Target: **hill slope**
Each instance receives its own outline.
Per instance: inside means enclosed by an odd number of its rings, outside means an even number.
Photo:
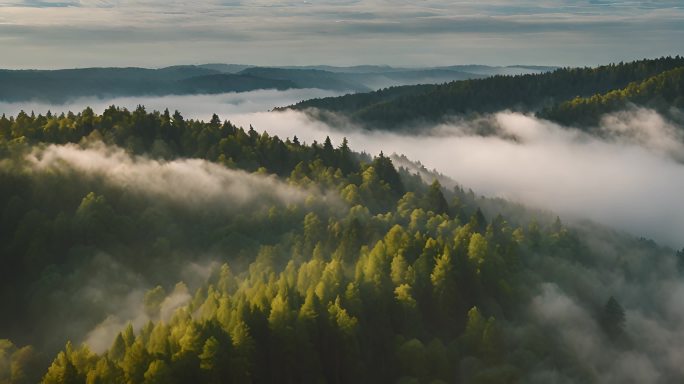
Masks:
[[[684,66],[658,74],[643,81],[630,83],[627,87],[600,94],[582,98],[578,97],[561,103],[541,112],[540,116],[563,124],[587,127],[595,127],[599,123],[601,116],[607,113],[614,112],[625,109],[631,104],[652,108],[668,116],[672,107],[679,108],[684,108]]]
[[[327,138],[311,145],[239,128],[214,116],[208,123],[184,119],[180,113],[133,111],[110,107],[100,116],[87,109],[77,115],[0,117],[0,250],[4,266],[0,271],[0,337],[15,340],[0,340],[0,380],[18,383],[125,382],[135,383],[294,382],[538,382],[619,383],[647,375],[654,382],[677,382],[683,379],[679,360],[663,358],[681,353],[679,311],[673,308],[681,288],[684,254],[588,223],[575,227],[504,201],[479,198],[459,187],[447,190],[397,166],[382,154],[373,158],[353,153],[344,141],[335,147]]]
[[[574,98],[594,95],[625,87],[631,82],[644,80],[665,71],[684,66],[684,59],[680,56],[615,64],[593,68],[564,68],[548,73],[513,76],[499,76],[461,81],[427,87],[419,86],[396,87],[370,93],[303,101],[290,108],[302,110],[316,108],[323,111],[346,114],[355,121],[370,128],[397,129],[427,122],[437,122],[451,115],[494,112],[504,109],[526,112],[534,112]]]

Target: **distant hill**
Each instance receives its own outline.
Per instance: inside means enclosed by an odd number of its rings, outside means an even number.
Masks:
[[[246,74],[240,75],[223,73],[192,77],[187,79],[180,80],[174,88],[182,93],[189,94],[211,94],[222,93],[227,91],[234,92],[244,92],[262,89],[273,89],[282,90],[301,87],[297,84],[287,79],[278,79],[264,78]]]
[[[281,68],[294,69],[315,69],[338,73],[352,73],[363,74],[401,72],[414,72],[438,70],[443,70],[469,73],[483,75],[510,74],[520,74],[537,73],[551,71],[559,67],[545,66],[523,65],[501,66],[475,65],[458,65],[430,67],[394,67],[386,65],[362,65],[346,67],[340,66],[318,65],[310,66],[287,66]]]
[[[549,72],[558,69],[558,67],[546,66],[521,65],[503,66],[470,65],[456,65],[452,66],[436,68],[437,69],[449,70],[463,72],[486,76],[503,75],[512,75],[531,74]]]
[[[459,80],[473,79],[486,77],[486,75],[477,74],[447,69],[436,69],[391,70],[386,72],[366,73],[357,73],[348,75],[351,79],[364,84],[368,87],[374,90],[382,89],[393,86],[429,84],[439,84]]]
[[[55,102],[64,102],[70,99],[87,96],[103,97],[107,96],[167,94],[173,91],[171,84],[184,78],[207,75],[217,72],[195,67],[167,67],[159,70],[139,68],[94,68],[55,70],[0,70],[0,100],[7,101],[40,100]]]
[[[479,78],[512,70],[506,67],[473,66],[473,73],[461,70],[459,66],[439,68],[398,68],[387,66],[364,66],[344,67],[322,66],[268,68],[237,64],[211,63],[200,65],[180,65],[157,69],[137,68],[93,68],[50,70],[0,70],[0,101],[17,102],[31,100],[64,103],[77,98],[86,97],[154,96],[177,94],[240,92],[262,89],[314,88],[344,92],[365,92],[390,86],[420,84],[442,83],[457,80]],[[520,71],[537,71],[520,67]]]
[[[527,112],[537,112],[577,97],[587,97],[625,87],[632,82],[639,82],[661,73],[684,65],[684,58],[678,56],[607,65],[593,68],[564,68],[549,72],[520,75],[498,75],[481,79],[473,79],[438,85],[393,87],[369,93],[308,100],[289,107],[300,110],[315,108],[325,112],[344,113],[352,120],[369,128],[398,129],[426,122],[442,121],[446,116],[494,112],[505,109]],[[464,68],[473,72],[480,67],[471,67]]]
[[[428,84],[437,84],[459,80],[474,79],[497,75],[510,75],[539,73],[553,70],[557,67],[523,66],[509,66],[505,67],[480,65],[458,65],[442,67],[411,68],[405,67],[378,66],[368,65],[346,67],[322,66],[284,67],[290,69],[317,69],[342,75],[349,81],[363,84],[365,87],[376,90],[392,86]]]
[[[236,73],[248,68],[252,67],[251,65],[233,64],[210,63],[206,64],[198,65],[198,67],[218,71],[224,73]]]
[[[445,83],[452,81],[485,77],[485,75],[471,73],[447,69],[401,69],[386,67],[361,66],[348,68],[340,67],[320,67],[326,70],[306,67],[276,68],[250,67],[238,73],[245,74],[266,78],[292,81],[303,88],[320,88],[340,91],[359,92],[365,92],[390,86]]]
[[[321,70],[329,72],[338,73],[360,73],[364,74],[371,73],[384,73],[397,70],[396,68],[386,65],[361,65],[345,67],[343,66],[319,65],[311,65],[309,66],[284,66],[280,68],[289,69],[310,69]]]
[[[362,84],[354,81],[343,74],[314,69],[297,69],[275,68],[253,67],[239,72],[239,74],[271,79],[292,81],[302,88],[317,88],[341,91],[368,91],[370,89]]]
[[[54,70],[0,70],[0,101],[16,101],[34,100],[61,103],[81,97],[110,97],[206,93],[237,92],[258,89],[277,89],[298,88],[297,84],[275,79],[267,79],[250,76],[225,74],[216,70],[197,66],[176,66],[158,69],[132,68],[97,68]]]

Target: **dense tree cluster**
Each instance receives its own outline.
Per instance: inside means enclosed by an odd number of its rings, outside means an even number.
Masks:
[[[361,204],[375,212],[389,207],[404,193],[399,177],[390,160],[383,156],[361,163],[359,155],[352,153],[345,142],[335,149],[328,138],[323,144],[303,145],[296,139],[283,141],[252,129],[246,131],[227,122],[221,123],[216,116],[209,122],[185,121],[178,112],[172,117],[167,113],[148,113],[141,107],[131,112],[113,107],[98,116],[89,108],[78,114],[35,116],[21,113],[15,118],[0,118],[0,152],[6,160],[15,159],[0,169],[1,244],[5,268],[0,269],[0,296],[7,309],[20,317],[40,319],[39,314],[47,299],[55,304],[67,294],[55,285],[61,280],[82,278],[73,272],[98,250],[103,250],[132,265],[141,260],[147,260],[140,268],[161,277],[168,270],[152,268],[169,262],[167,252],[183,249],[214,249],[246,257],[241,251],[255,248],[257,244],[277,242],[289,229],[293,220],[297,221],[312,208],[290,206],[262,207],[258,210],[248,207],[230,216],[218,215],[213,208],[191,210],[162,200],[150,202],[148,198],[117,189],[98,180],[67,172],[39,173],[26,171],[24,158],[37,143],[57,143],[102,141],[126,148],[132,153],[145,154],[161,160],[179,157],[198,157],[251,172],[272,173],[288,178],[291,184],[304,187],[311,185],[340,190],[346,200]],[[12,317],[1,317],[0,324],[5,329],[32,327],[33,322],[18,322]]]
[[[634,82],[640,82],[666,71],[684,66],[684,58],[677,56],[600,66],[593,68],[562,68],[548,73],[513,76],[500,75],[486,78],[457,81],[440,85],[429,85],[394,87],[370,93],[349,95],[304,101],[290,107],[298,109],[316,108],[323,111],[342,113],[369,128],[391,129],[412,128],[423,123],[441,121],[445,116],[490,113],[506,109],[524,112],[535,112],[578,97],[589,97],[625,87]],[[648,85],[649,90],[671,92],[675,87],[660,88],[655,85]]]
[[[214,116],[209,122],[186,120],[179,113],[134,111],[110,107],[101,116],[88,109],[78,114],[36,116],[24,113],[0,120],[0,212],[3,267],[0,271],[0,299],[6,314],[0,324],[19,344],[39,343],[50,335],[51,324],[69,324],[58,340],[64,347],[45,369],[34,368],[42,361],[30,347],[17,348],[8,341],[0,341],[0,379],[12,383],[32,382],[39,374],[46,383],[130,383],[403,382],[466,382],[489,383],[515,382],[541,367],[557,370],[582,381],[592,381],[596,373],[559,348],[552,330],[532,325],[516,328],[525,322],[525,307],[537,290],[542,275],[550,273],[549,260],[590,265],[602,262],[575,232],[561,223],[507,218],[479,208],[500,206],[457,188],[447,191],[437,181],[426,185],[419,176],[397,168],[383,153],[373,158],[352,153],[345,142],[335,148],[329,139],[311,145],[239,128]],[[190,209],[68,170],[41,172],[27,166],[27,157],[46,144],[80,143],[84,148],[98,141],[162,161],[193,156],[258,175],[274,174],[284,182],[312,193],[305,203],[252,206],[225,213],[215,207]],[[128,326],[119,331],[107,349],[95,354],[75,329],[92,327],[108,315],[107,302],[125,294],[145,276],[144,314],[149,321],[141,327]],[[604,325],[606,339],[621,332],[625,313],[613,297],[595,320]],[[178,271],[192,262],[214,260],[205,281],[192,290]],[[105,299],[78,301],[98,294],[77,289],[92,279],[103,279]],[[311,185],[336,196],[340,204],[317,197]],[[169,307],[170,298],[187,297],[179,306]],[[657,253],[655,246],[631,245]]]
[[[10,149],[16,146],[40,143],[77,143],[85,138],[121,147],[134,154],[146,154],[157,159],[186,158],[200,158],[249,171],[255,171],[262,166],[267,172],[286,176],[300,163],[312,163],[320,159],[323,165],[338,168],[346,175],[359,169],[357,161],[353,159],[350,149],[345,145],[333,149],[329,141],[323,145],[315,143],[309,146],[301,144],[296,138],[284,141],[277,137],[272,137],[265,133],[259,134],[251,127],[247,130],[235,126],[226,120],[222,122],[216,114],[207,122],[187,120],[177,111],[172,115],[168,111],[148,113],[142,105],[132,111],[111,106],[100,115],[96,115],[90,107],[77,114],[73,113],[54,115],[49,112],[45,115],[28,114],[22,111],[15,117],[0,116],[0,139],[4,143],[2,155],[7,156]]]
[[[602,116],[608,113],[624,110],[631,104],[652,108],[668,117],[681,120],[681,116],[671,114],[672,108],[684,108],[684,66],[656,75],[640,82],[632,82],[627,87],[600,94],[596,94],[590,97],[577,97],[569,101],[564,102],[542,112],[540,116],[568,125],[573,125],[586,128],[598,126]]]
[[[26,346],[19,348],[10,341],[6,339],[0,339],[0,383],[28,383],[37,382],[41,377],[41,372],[45,369],[41,366],[41,362],[35,349],[31,346]]]

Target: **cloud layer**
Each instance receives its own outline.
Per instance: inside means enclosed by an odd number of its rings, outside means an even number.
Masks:
[[[346,136],[352,148],[375,154],[379,152],[405,154],[410,159],[422,162],[429,169],[435,169],[452,178],[462,185],[484,195],[501,197],[557,212],[567,219],[589,219],[641,236],[647,236],[676,247],[684,246],[681,235],[684,231],[684,211],[679,192],[684,189],[684,167],[678,160],[684,156],[684,148],[676,135],[676,129],[654,112],[644,109],[610,116],[605,119],[603,129],[613,133],[613,140],[603,140],[529,116],[510,112],[502,112],[489,117],[487,123],[499,130],[499,135],[485,137],[471,134],[474,128],[468,122],[457,122],[430,128],[431,135],[409,136],[385,132],[369,132],[348,127],[331,127],[297,112],[245,114],[231,117],[237,124],[251,124],[257,129],[284,137],[296,136],[309,142],[316,140],[320,142],[328,135],[338,144]]]
[[[221,165],[198,159],[188,159],[163,162],[140,157],[132,157],[121,149],[96,145],[86,149],[75,145],[50,145],[44,148],[34,150],[27,158],[32,169],[38,171],[52,171],[61,170],[74,171],[92,177],[100,177],[107,183],[130,191],[161,198],[167,199],[180,205],[196,208],[210,207],[227,211],[234,211],[247,206],[267,206],[274,201],[282,204],[303,203],[308,196],[307,192],[284,183],[273,176],[263,176],[226,168]]]
[[[380,152],[404,154],[411,160],[421,162],[429,169],[435,169],[480,194],[503,197],[529,205],[555,211],[567,219],[589,219],[642,236],[647,236],[679,248],[684,246],[681,235],[684,231],[684,207],[680,202],[679,191],[684,190],[684,148],[681,131],[652,110],[635,109],[607,116],[603,119],[602,128],[611,139],[601,139],[522,114],[502,112],[475,122],[456,121],[427,129],[431,134],[416,136],[360,130],[341,119],[331,127],[300,112],[265,112],[274,106],[291,104],[302,98],[326,96],[328,92],[317,90],[293,90],[289,91],[259,91],[237,94],[81,100],[72,104],[59,106],[40,104],[0,104],[0,113],[16,114],[20,108],[37,112],[79,110],[91,104],[98,113],[110,104],[122,105],[132,108],[141,103],[149,109],[179,109],[186,118],[209,119],[213,113],[244,127],[251,125],[258,131],[267,131],[283,138],[295,136],[310,143],[314,140],[321,142],[329,135],[336,145],[346,136],[352,149],[376,154]],[[472,134],[484,124],[497,131],[498,135],[485,137]]]
[[[336,146],[347,136],[353,149],[370,152],[401,153],[443,173],[481,194],[504,197],[559,212],[564,220],[589,218],[638,235],[648,236],[679,248],[683,246],[684,214],[680,191],[684,189],[684,149],[680,129],[649,109],[633,109],[604,117],[601,128],[609,138],[602,139],[531,116],[503,111],[475,122],[458,120],[426,129],[420,136],[360,130],[342,119],[330,126],[299,112],[263,112],[265,103],[282,104],[281,98],[302,96],[268,91],[254,108],[243,102],[225,102],[233,96],[188,96],[134,101],[150,106],[175,101],[185,116],[206,119],[214,112],[238,124],[285,137],[295,136],[309,143],[330,136]],[[603,383],[668,383],[683,375],[684,341],[684,286],[673,256],[647,254],[607,231],[593,231],[589,224],[577,228],[586,245],[595,251],[588,265],[562,258],[542,257],[530,261],[542,284],[529,306],[530,321],[512,330],[523,334],[530,323],[547,330],[582,367],[589,367],[588,377]],[[285,203],[305,199],[304,192],[273,179],[231,170],[199,160],[157,161],[131,156],[116,148],[53,145],[33,152],[29,159],[34,170],[72,170],[103,178],[117,186],[194,206],[247,204],[264,198]],[[116,303],[123,310],[114,312],[89,332],[85,339],[97,352],[103,350],[128,321],[138,328],[149,319],[140,304],[145,285],[132,276],[122,295]],[[625,330],[634,346],[626,349],[613,345],[602,330],[596,316],[609,295],[615,295],[627,312]],[[191,296],[181,286],[162,301],[160,317],[166,319]],[[529,382],[569,382],[562,373],[541,363]],[[94,281],[104,280],[97,274],[84,290],[88,297],[107,297]],[[187,267],[188,273],[205,277],[207,267],[196,265]],[[479,136],[474,133],[485,124],[495,135]],[[95,270],[106,271],[116,270],[113,265]]]
[[[208,95],[176,96],[172,95],[153,97],[147,96],[107,98],[102,99],[94,98],[84,98],[71,101],[67,104],[47,104],[43,102],[0,102],[0,113],[9,116],[15,116],[22,110],[28,113],[45,114],[48,110],[57,114],[70,111],[79,112],[90,106],[96,113],[102,113],[108,106],[115,105],[133,110],[139,105],[144,105],[148,111],[156,110],[161,111],[168,108],[173,114],[173,110],[180,110],[185,118],[199,119],[209,121],[213,113],[220,113],[221,117],[227,118],[234,114],[242,113],[263,112],[270,110],[275,106],[294,104],[304,99],[334,96],[338,97],[339,93],[317,89],[293,89],[284,91],[274,90],[260,90],[236,93],[236,92]]]
[[[466,63],[580,65],[680,53],[684,47],[684,27],[681,22],[684,11],[677,1],[646,1],[638,2],[549,0],[541,2],[523,1],[515,3],[493,0],[479,2],[358,0],[332,1],[207,1],[190,3],[177,1],[77,0],[5,0],[0,3],[0,32],[5,66],[41,68],[96,66],[159,66],[182,63],[215,62],[250,63],[264,65],[305,64],[349,64],[384,63],[412,65],[462,64]]]

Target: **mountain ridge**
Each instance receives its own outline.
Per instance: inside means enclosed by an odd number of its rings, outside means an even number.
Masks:
[[[216,77],[224,80],[212,85],[209,93],[236,92],[261,89],[284,89],[284,81],[290,82],[288,89],[315,88],[340,92],[357,92],[380,88],[388,85],[425,83],[437,83],[457,79],[481,77],[486,75],[468,73],[444,69],[397,69],[390,67],[359,66],[355,67],[328,67],[324,66],[298,67],[264,67],[229,64],[204,64],[200,65],[178,65],[154,69],[135,67],[97,67],[50,70],[0,70],[0,82],[4,85],[0,90],[0,101],[15,102],[32,100],[56,103],[65,103],[76,98],[93,97],[158,96],[184,94],[196,94],[209,84],[191,86],[194,77],[225,74],[245,77],[241,79],[235,76],[233,83],[226,81],[227,77]],[[186,86],[178,86],[180,81]],[[497,67],[490,67],[494,72]]]
[[[493,113],[505,109],[527,113],[535,113],[578,96],[587,97],[625,87],[631,82],[644,80],[665,71],[684,66],[684,58],[677,56],[606,65],[592,68],[563,68],[550,72],[512,76],[497,75],[481,79],[471,79],[424,87],[414,86],[392,87],[368,93],[308,100],[280,109],[304,110],[314,108],[324,112],[341,113],[360,125],[373,129],[406,129],[424,124],[443,122],[445,118],[461,115]]]

